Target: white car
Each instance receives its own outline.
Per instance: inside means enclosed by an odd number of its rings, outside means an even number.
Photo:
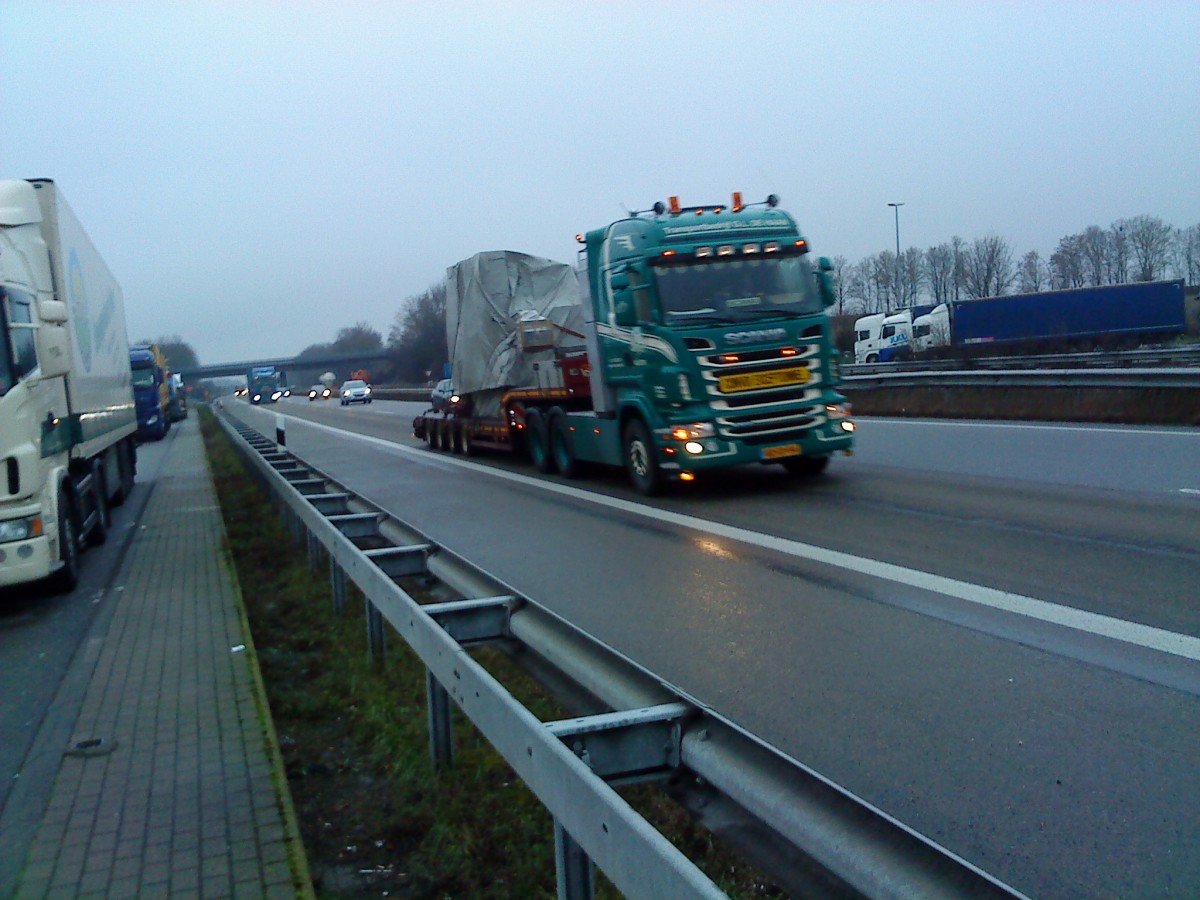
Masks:
[[[456,396],[452,379],[441,379],[431,392],[431,406],[435,412],[447,412],[453,406]]]
[[[371,403],[371,387],[361,380],[349,380],[343,383],[341,390],[341,405],[348,405],[356,402]]]

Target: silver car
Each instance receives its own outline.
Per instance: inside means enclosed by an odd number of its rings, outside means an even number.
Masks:
[[[341,390],[341,405],[348,405],[356,402],[371,403],[371,387],[361,380],[349,380],[343,383]]]

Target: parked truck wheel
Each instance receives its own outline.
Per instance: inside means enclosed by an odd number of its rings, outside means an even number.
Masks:
[[[656,455],[652,436],[649,429],[641,419],[634,418],[626,425],[624,433],[625,463],[627,472],[634,487],[644,496],[652,496],[661,490],[663,479]]]
[[[112,496],[112,506],[120,506],[124,504],[131,494],[134,484],[134,452],[133,446],[129,441],[119,443],[116,448],[119,485],[117,492]]]
[[[91,529],[88,535],[88,543],[93,546],[98,546],[106,543],[111,517],[107,495],[107,489],[102,462],[97,460],[92,464],[91,481],[92,500],[94,505],[95,518]]]
[[[566,415],[560,408],[554,408],[549,415],[548,426],[548,435],[551,455],[554,465],[561,474],[568,478],[577,478],[580,474],[580,466],[575,456]]]
[[[822,473],[828,467],[830,456],[800,456],[786,459],[781,463],[789,474],[800,477],[813,477]]]
[[[58,518],[59,552],[60,568],[48,578],[52,591],[59,593],[66,593],[75,589],[79,582],[80,570],[78,533],[74,505],[69,492],[65,487],[60,490],[57,512]]]
[[[537,470],[542,473],[549,473],[553,471],[553,462],[549,448],[548,431],[545,417],[539,409],[529,409],[525,417],[525,429],[530,458]]]

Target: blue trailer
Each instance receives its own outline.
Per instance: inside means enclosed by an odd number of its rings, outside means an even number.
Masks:
[[[1064,350],[1080,344],[1109,345],[1155,338],[1167,338],[1195,331],[1195,311],[1188,308],[1188,303],[1196,304],[1195,296],[1187,293],[1182,281],[1162,281],[1003,296],[943,304],[913,322],[913,347],[917,352],[946,347],[986,351],[992,345],[1040,345],[1049,350]]]

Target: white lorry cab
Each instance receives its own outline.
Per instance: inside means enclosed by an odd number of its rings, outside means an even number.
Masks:
[[[914,354],[921,354],[935,348],[948,347],[951,342],[951,330],[950,309],[947,304],[939,304],[931,311],[914,319],[912,325],[912,350]]]
[[[107,534],[110,505],[123,502],[134,486],[136,421],[123,303],[120,288],[51,180],[0,180],[0,587],[51,578],[58,589],[71,590],[78,581],[80,552],[87,543],[102,543]]]
[[[879,361],[879,352],[883,345],[880,338],[881,330],[886,315],[881,313],[859,317],[854,324],[855,336],[854,351],[856,363],[873,363]]]

